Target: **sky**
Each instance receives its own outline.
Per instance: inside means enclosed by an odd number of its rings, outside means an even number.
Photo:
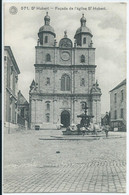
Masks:
[[[21,73],[20,72],[18,83],[18,87],[27,100],[29,100],[29,88],[32,81],[35,77],[35,71],[34,67],[35,61],[35,46],[37,45],[38,35],[39,28],[44,25],[44,17],[47,11],[51,19],[50,24],[54,29],[56,34],[57,46],[61,38],[64,36],[64,31],[67,30],[67,34],[70,39],[74,42],[74,36],[76,31],[80,26],[80,19],[83,13],[86,18],[87,22],[86,23],[87,27],[92,31],[93,36],[92,41],[93,41],[93,45],[96,49],[96,53],[95,64],[97,65],[96,72],[96,78],[98,82],[102,92],[101,101],[101,113],[104,114],[105,112],[110,110],[110,95],[109,91],[126,78],[126,22],[126,3],[79,3],[49,3],[43,2],[45,3],[11,3],[13,4],[7,3],[4,4],[4,45],[11,47],[13,53]],[[9,10],[12,5],[13,6],[17,7],[18,11],[15,15],[10,14]]]

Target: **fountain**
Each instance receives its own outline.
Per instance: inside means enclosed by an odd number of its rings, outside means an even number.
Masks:
[[[88,109],[87,104],[86,102],[83,102],[84,106],[83,107],[84,113],[83,113],[79,115],[76,116],[80,118],[81,118],[80,124],[77,124],[75,128],[75,125],[70,125],[72,126],[67,127],[65,131],[61,131],[63,132],[63,135],[81,135],[86,133],[87,134],[91,133],[93,134],[94,132],[94,128],[90,127],[90,125],[91,119],[95,116],[91,115],[88,115],[87,112]]]
[[[91,118],[95,117],[91,115],[87,115],[87,109],[88,111],[87,103],[85,102],[83,102],[84,105],[83,110],[84,108],[84,113],[81,113],[83,114],[76,116],[79,117],[81,118],[80,124],[80,127],[89,127]]]

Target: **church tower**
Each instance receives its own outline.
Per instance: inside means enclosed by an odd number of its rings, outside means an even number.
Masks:
[[[74,37],[75,41],[73,45],[72,41],[68,38],[67,31],[64,32],[64,37],[60,40],[58,45],[55,39],[56,35],[53,28],[50,24],[50,17],[47,12],[44,18],[44,25],[39,29],[37,46],[35,47],[36,51],[35,65],[35,79],[31,84],[29,93],[30,97],[30,125],[31,129],[35,129],[36,124],[42,129],[56,129],[58,124],[62,124],[65,128],[66,127],[73,123],[78,124],[80,123],[80,119],[76,117],[83,112],[84,101],[86,102],[88,107],[88,114],[94,116],[94,123],[101,123],[101,106],[100,101],[101,95],[101,91],[98,84],[95,79],[95,71],[96,67],[95,60],[95,48],[93,47],[92,38],[93,36],[90,30],[86,25],[86,19],[83,14],[80,20],[81,26],[77,30]]]
[[[83,13],[81,20],[80,18],[81,27],[78,28],[74,37],[76,41],[77,45],[77,46],[81,46],[82,47],[87,48],[92,46],[92,36],[93,36],[90,29],[86,26],[86,18],[85,18]]]
[[[48,46],[53,47],[54,45],[54,39],[56,36],[54,32],[54,30],[50,25],[50,17],[48,16],[48,12],[47,12],[45,17],[44,18],[44,25],[39,29],[39,33],[38,34],[39,40],[38,40],[40,44],[40,45],[48,47]]]

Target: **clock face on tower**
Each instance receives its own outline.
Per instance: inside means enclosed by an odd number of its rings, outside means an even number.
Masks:
[[[61,54],[61,59],[65,61],[69,60],[70,58],[70,53],[67,51],[62,51]]]

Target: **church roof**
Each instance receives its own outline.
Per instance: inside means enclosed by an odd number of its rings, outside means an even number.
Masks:
[[[86,25],[86,17],[85,19],[84,14],[82,14],[82,18],[80,20],[81,24],[81,28],[80,26],[76,31],[74,38],[76,38],[76,34],[77,35],[81,33],[86,34],[91,34],[89,35],[93,36],[91,31]]]
[[[39,30],[39,32],[51,32],[55,34],[54,31],[54,29],[49,25],[46,25],[42,26]]]
[[[119,88],[124,85],[126,85],[126,79],[124,80],[120,83],[114,88],[110,91],[111,93],[114,89],[115,90]]]
[[[53,30],[53,28],[50,24],[50,15],[49,17],[48,12],[46,12],[46,16],[44,18],[44,22],[45,22],[43,26],[41,28],[40,26],[39,33],[44,32],[48,32],[53,34],[55,38],[54,28]]]
[[[49,17],[48,12],[46,12],[46,16],[44,18],[45,21],[50,21],[50,15]]]
[[[91,36],[92,34],[91,30],[87,27],[86,26],[82,26],[78,28],[76,32],[75,36],[81,33],[89,33]]]
[[[86,22],[86,17],[85,19],[84,14],[82,14],[82,18],[80,20],[81,24],[83,22]]]

